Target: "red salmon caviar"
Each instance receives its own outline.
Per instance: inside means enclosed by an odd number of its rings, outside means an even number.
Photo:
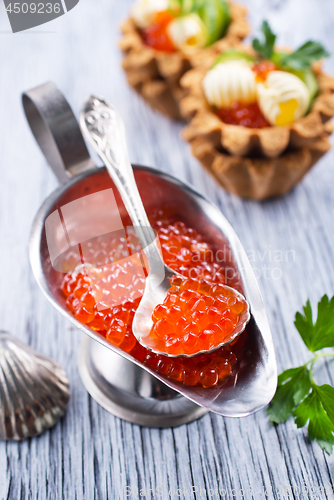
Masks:
[[[256,75],[257,80],[261,82],[265,81],[269,73],[270,72],[279,69],[273,62],[269,61],[262,61],[254,65],[252,69]]]
[[[263,115],[261,111],[257,102],[246,104],[238,102],[234,102],[230,108],[225,108],[217,110],[216,113],[223,122],[227,124],[243,126],[249,128],[259,128],[257,129],[268,127],[270,126],[270,124]]]
[[[171,280],[171,288],[167,293],[164,303],[155,308],[152,315],[153,325],[150,335],[145,341],[146,345],[152,349],[174,355],[194,355],[200,351],[212,350],[222,343],[230,340],[240,320],[240,315],[247,310],[246,301],[236,296],[231,289],[222,285],[212,284],[206,281],[201,282],[174,276]],[[168,306],[172,295],[174,299],[171,306]]]
[[[123,251],[128,248],[126,241],[105,235],[86,245],[89,257],[95,266],[93,270],[88,264],[66,274],[61,286],[68,307],[78,320],[105,336],[107,340],[128,353],[151,368],[173,380],[191,386],[213,387],[226,382],[242,351],[247,334],[245,333],[230,345],[218,349],[211,353],[190,357],[171,358],[153,353],[139,344],[132,332],[132,321],[141,299],[145,283],[145,272],[134,255],[124,259],[128,254]],[[242,305],[232,297],[224,298],[218,294],[205,297],[209,308],[206,312],[198,296],[198,291],[205,295],[215,283],[216,287],[225,283],[234,288],[239,286],[238,277],[225,272],[224,264],[214,261],[212,249],[199,233],[161,211],[156,211],[149,217],[160,238],[160,242],[165,262],[187,278],[196,277],[201,280],[200,284],[193,283],[193,279],[185,279],[181,287],[174,285],[164,303],[155,309],[154,316],[157,325],[162,320],[162,326],[166,326],[164,321],[168,312],[174,324],[166,330],[161,326],[161,335],[164,340],[167,331],[169,335],[167,342],[176,349],[180,349],[181,342],[172,337],[175,330],[185,331],[188,326],[186,348],[195,349],[198,345],[198,321],[204,321],[204,312],[210,320],[211,324],[209,336],[217,334],[217,321],[221,316],[224,307],[231,312],[233,307],[236,317],[240,314]],[[189,326],[183,311],[186,304],[192,304],[195,322]],[[66,266],[81,259],[71,251]],[[130,246],[133,254],[141,249],[133,241]],[[103,257],[100,250],[104,250]]]
[[[169,24],[173,21],[174,17],[167,11],[163,11],[156,14],[155,22],[151,26],[147,28],[142,31],[142,35],[146,45],[150,46],[157,50],[161,51],[170,52],[175,52],[176,49],[168,34],[168,28]]]

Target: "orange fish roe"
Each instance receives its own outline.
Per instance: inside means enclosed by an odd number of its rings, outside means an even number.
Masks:
[[[246,104],[238,102],[234,102],[230,108],[225,108],[217,110],[216,113],[223,122],[227,124],[243,126],[249,128],[262,128],[269,127],[270,125],[263,115],[259,107],[257,102]]]
[[[145,284],[145,271],[137,266],[135,260],[114,261],[122,257],[125,248],[131,248],[133,252],[138,252],[136,245],[119,239],[118,244],[111,235],[100,237],[87,245],[89,257],[95,266],[101,266],[90,271],[88,265],[66,274],[61,285],[62,291],[66,298],[66,305],[78,320],[104,336],[108,341],[126,352],[155,371],[172,379],[191,386],[213,387],[225,383],[238,359],[247,338],[246,331],[230,344],[207,354],[203,354],[189,358],[185,357],[171,358],[153,353],[139,344],[132,332],[132,322],[142,296]],[[149,214],[150,221],[159,236],[165,263],[186,277],[201,279],[217,285],[227,282],[230,287],[238,288],[238,279],[233,275],[230,280],[225,278],[224,268],[216,262],[212,262],[212,249],[201,235],[181,222],[176,221],[160,210]],[[68,262],[81,262],[79,257],[70,251]],[[218,317],[214,306],[211,310],[210,322],[214,323]],[[178,314],[178,310],[174,308],[171,312],[175,321]],[[181,317],[177,322],[182,325]],[[173,308],[172,303],[167,307]]]
[[[145,344],[151,349],[173,355],[194,355],[201,351],[208,351],[213,349],[223,342],[227,342],[232,339],[236,326],[241,322],[241,314],[246,311],[247,307],[246,301],[236,296],[233,290],[222,285],[212,284],[206,281],[197,281],[176,276],[171,279],[172,287],[168,291],[164,303],[156,306],[152,315],[153,326],[149,336],[145,340]]]
[[[252,69],[253,71],[256,75],[256,79],[261,82],[265,81],[269,73],[269,72],[277,70],[279,68],[273,62],[269,61],[261,61],[253,66]]]
[[[142,34],[145,44],[157,50],[167,52],[175,52],[176,49],[168,34],[168,27],[171,22],[174,18],[169,11],[165,11],[156,13],[155,21],[152,25],[142,31]]]

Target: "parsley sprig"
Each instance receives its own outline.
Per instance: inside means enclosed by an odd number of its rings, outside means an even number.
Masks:
[[[275,42],[276,40],[276,35],[272,31],[268,22],[268,21],[264,20],[262,25],[261,30],[264,39],[262,41],[257,38],[253,39],[253,48],[262,56],[266,59],[270,60],[273,55]]]
[[[318,352],[326,348],[334,347],[334,296],[330,301],[327,295],[324,295],[318,304],[318,315],[314,324],[312,310],[309,300],[303,309],[304,314],[297,312],[295,319],[295,325],[302,339],[307,347],[314,355],[307,363],[299,367],[286,370],[278,378],[278,387],[275,395],[267,412],[271,421],[278,424],[286,421],[291,414],[295,417],[295,422],[298,428],[304,427],[308,422],[308,435],[311,440],[316,440],[323,450],[331,455],[334,443],[334,387],[327,384],[319,386],[314,382],[313,371],[314,365],[319,359],[327,357],[334,357],[334,351],[326,352]]]
[[[292,53],[286,55],[280,56],[280,60],[279,62],[282,67],[287,67],[293,70],[300,70],[305,69],[311,66],[312,62],[328,57],[330,55],[328,51],[323,47],[321,43],[313,41],[308,41]]]
[[[253,47],[258,53],[261,56],[267,60],[272,60],[277,64],[284,69],[297,71],[309,68],[313,62],[329,56],[330,55],[322,45],[321,43],[310,40],[291,53],[275,52],[274,48],[277,36],[273,32],[268,22],[264,20],[261,28],[262,36],[262,40],[255,38],[253,41]]]

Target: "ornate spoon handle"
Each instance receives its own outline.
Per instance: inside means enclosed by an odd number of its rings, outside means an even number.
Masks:
[[[80,125],[84,135],[104,162],[107,169],[118,189],[135,228],[137,235],[149,262],[150,272],[154,273],[156,270],[160,275],[163,263],[156,245],[154,232],[149,221],[139,193],[128,154],[125,135],[125,130],[123,120],[113,105],[104,100],[94,96],[91,96],[84,105],[80,117]]]

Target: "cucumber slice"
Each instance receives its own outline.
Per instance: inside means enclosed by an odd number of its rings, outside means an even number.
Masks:
[[[310,67],[309,69],[307,69],[296,71],[289,71],[298,77],[304,82],[308,89],[310,93],[310,99],[312,102],[317,95],[319,91],[319,87],[317,79],[314,73]]]
[[[244,60],[251,64],[255,63],[255,58],[235,49],[231,49],[226,51],[217,58],[213,66],[213,67],[217,65],[218,64],[230,61],[237,60]]]
[[[169,4],[168,8],[174,15],[178,16],[182,15],[186,15],[194,11],[194,7],[196,0],[169,0]]]
[[[225,0],[216,0],[216,3],[218,3],[222,14],[223,20],[222,32],[219,38],[218,39],[223,37],[225,34],[228,27],[231,22],[230,6],[229,5]]]
[[[204,23],[206,27],[208,35],[208,41],[207,45],[210,45],[222,38],[230,21],[229,6],[225,0],[206,0],[201,2],[199,1],[195,2],[194,7],[194,11],[197,13]]]
[[[182,13],[184,14],[188,14],[192,12],[194,3],[193,0],[182,0]]]
[[[206,27],[208,35],[208,45],[210,45],[217,40],[220,33],[223,19],[222,18],[221,12],[215,0],[208,0],[198,11],[197,13],[204,23]]]

